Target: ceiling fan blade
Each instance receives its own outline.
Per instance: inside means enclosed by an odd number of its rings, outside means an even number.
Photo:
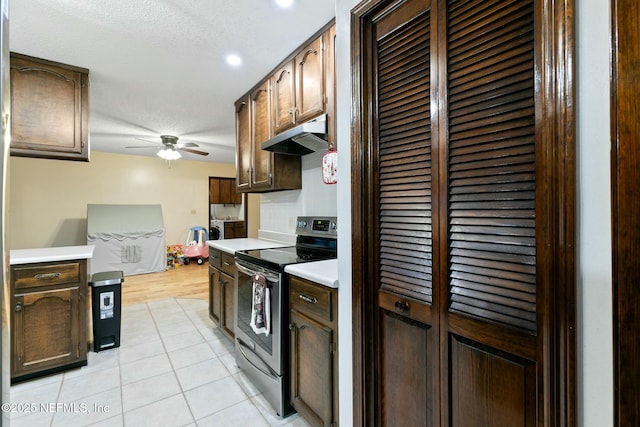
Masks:
[[[142,141],[159,145],[162,145],[162,142],[160,141],[154,141],[154,140],[137,137],[134,138],[137,140],[138,140]]]
[[[182,143],[195,143],[205,147],[210,146],[215,146],[216,148],[223,149],[230,149],[235,150],[235,145],[231,146],[230,146],[226,144],[208,141],[206,141],[191,139],[184,138],[180,140],[184,142]]]
[[[160,147],[156,146],[150,146],[146,145],[148,146],[127,146],[124,148],[152,148],[157,149]]]
[[[180,143],[176,144],[178,148],[189,147],[199,147],[199,145],[193,142],[183,142],[185,143]]]
[[[209,153],[202,151],[186,148],[179,148],[179,150],[192,153],[204,156],[208,156]]]

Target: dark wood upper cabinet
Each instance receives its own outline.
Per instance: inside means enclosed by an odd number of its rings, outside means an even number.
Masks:
[[[210,204],[242,204],[242,193],[238,193],[236,190],[236,181],[232,178],[223,178],[209,177],[209,188],[210,192],[209,201]]]
[[[296,56],[294,60],[296,88],[295,94],[296,104],[296,123],[303,123],[325,112],[325,63],[328,59],[327,58],[325,46],[328,38],[328,32],[324,32],[323,34],[304,47]]]
[[[235,103],[236,109],[236,144],[237,192],[266,192],[301,188],[301,157],[269,152],[261,149],[261,144],[270,138],[299,124],[312,119],[327,112],[329,141],[334,143],[335,135],[335,118],[333,113],[335,102],[334,49],[335,27],[334,23],[329,23],[284,60],[266,77]]]
[[[260,146],[261,142],[269,138],[271,134],[270,81],[266,79],[248,94],[236,102],[236,191],[254,193],[296,189],[301,188],[301,157],[276,154],[262,150]]]
[[[281,65],[273,74],[271,79],[273,88],[272,117],[274,134],[280,133],[298,124],[303,123],[325,112],[325,70],[326,56],[325,44],[329,37],[328,33],[323,33],[299,50],[295,57]]]
[[[251,190],[252,146],[250,105],[249,94],[235,102],[236,142],[236,183],[237,191],[244,192]]]
[[[273,182],[273,168],[275,159],[272,153],[261,150],[261,143],[271,137],[271,127],[270,86],[269,80],[265,80],[260,86],[251,93],[250,97],[251,101],[252,130],[252,166],[251,189],[258,190],[262,188],[267,189],[271,187]]]
[[[286,130],[294,126],[295,122],[295,102],[294,61],[288,61],[278,68],[272,77],[273,98],[272,105],[272,116],[274,133],[277,134]]]
[[[11,52],[10,56],[11,102],[11,129],[12,139],[9,154],[16,156],[88,161],[89,157],[89,71],[82,68],[31,57]]]

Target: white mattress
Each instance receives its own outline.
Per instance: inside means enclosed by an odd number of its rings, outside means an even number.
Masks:
[[[87,243],[95,246],[94,254],[89,267],[90,274],[106,271],[123,271],[124,275],[131,275],[162,271],[166,269],[165,229],[160,205],[118,205],[88,204],[87,209]]]

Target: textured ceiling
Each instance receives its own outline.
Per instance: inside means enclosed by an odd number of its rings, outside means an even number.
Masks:
[[[9,50],[29,55],[90,69],[90,142],[92,151],[155,156],[156,149],[124,149],[131,145],[152,145],[140,140],[160,141],[159,134],[177,135],[182,141],[194,141],[211,154],[205,157],[183,152],[183,159],[230,163],[234,163],[234,101],[254,85],[292,51],[335,16],[335,0],[297,0],[290,9],[281,9],[271,0],[11,0]],[[243,58],[243,65],[235,69],[226,64],[225,55],[235,53]]]

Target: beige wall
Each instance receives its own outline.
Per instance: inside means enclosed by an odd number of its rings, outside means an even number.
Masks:
[[[208,226],[208,176],[235,177],[235,166],[231,164],[178,160],[171,163],[170,167],[160,158],[92,152],[90,163],[82,162],[10,157],[8,169],[8,220],[6,230],[9,249],[18,249],[63,246],[86,244],[86,204],[161,204],[166,231],[166,244],[184,244],[190,227],[196,225]],[[259,196],[249,195],[248,231],[250,237],[256,237],[259,226]]]

